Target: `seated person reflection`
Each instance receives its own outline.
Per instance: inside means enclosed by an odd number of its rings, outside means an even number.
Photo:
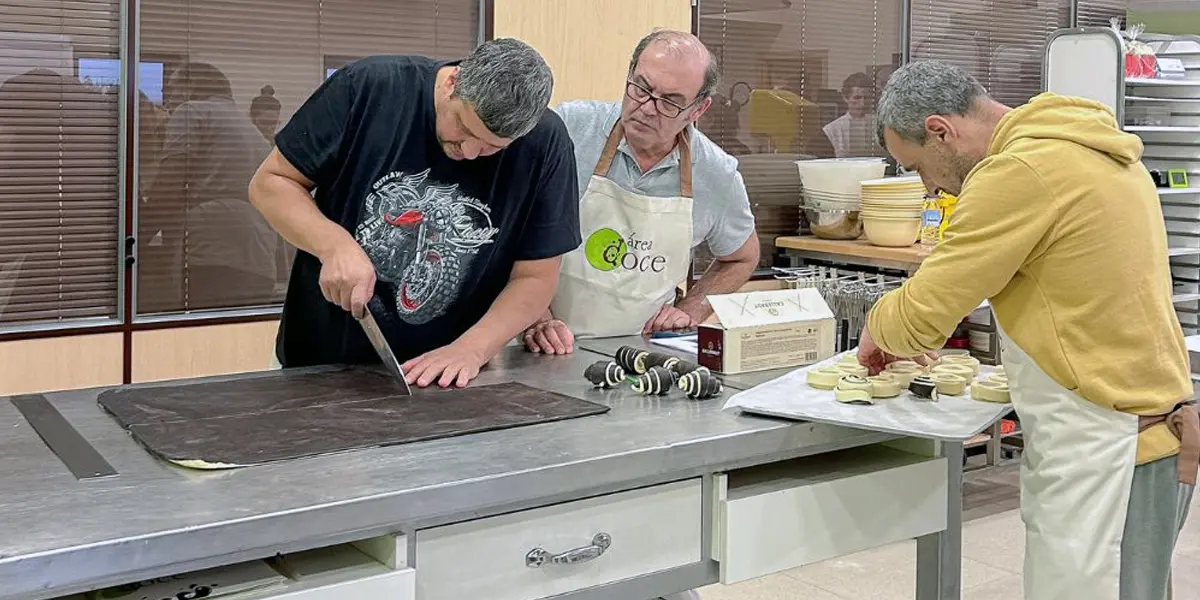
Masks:
[[[854,157],[886,157],[878,141],[874,111],[874,82],[867,74],[859,72],[853,74],[846,79],[842,87],[842,94],[847,104],[847,112],[826,125],[823,130],[833,147],[835,156],[839,158]]]
[[[580,244],[574,158],[570,140],[560,117],[547,109],[553,84],[550,68],[533,48],[512,38],[486,42],[461,61],[436,60],[419,56],[380,56],[363,59],[337,70],[308,100],[276,137],[276,148],[260,168],[251,185],[251,201],[299,252],[294,262],[277,341],[277,358],[283,367],[341,363],[376,363],[380,360],[356,319],[374,296],[383,310],[374,315],[412,385],[465,386],[500,349],[544,313],[556,287],[561,256]]]
[[[141,207],[143,239],[161,238],[162,245],[156,248],[147,243],[142,250],[148,254],[157,251],[179,280],[156,290],[157,295],[178,294],[177,305],[193,309],[262,304],[272,301],[277,275],[275,260],[279,237],[248,202],[247,184],[270,149],[243,108],[236,104],[229,79],[213,65],[191,61],[171,74],[164,85],[164,99],[169,112],[163,132],[161,161],[145,205]]]

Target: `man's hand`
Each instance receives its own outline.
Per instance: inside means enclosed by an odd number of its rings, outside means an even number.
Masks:
[[[548,319],[535,324],[526,330],[523,339],[525,345],[528,350],[535,353],[556,354],[568,354],[573,352],[574,335],[563,321],[555,319]]]
[[[871,336],[868,329],[865,325],[859,338],[858,353],[858,360],[860,364],[867,367],[871,375],[875,375],[884,370],[888,364],[902,359],[881,350]],[[924,367],[939,358],[936,353],[931,352],[925,355],[915,357],[911,359]]]
[[[456,342],[412,359],[402,365],[408,384],[423,388],[432,385],[435,381],[439,387],[446,388],[452,385],[460,388],[464,387],[479,374],[481,367],[487,362],[488,358],[483,357],[479,351],[462,342]]]
[[[326,299],[351,313],[356,318],[361,318],[364,314],[364,308],[374,294],[376,275],[373,264],[362,248],[351,237],[334,247],[331,251],[320,257],[322,262],[319,281],[322,293]]]
[[[643,328],[643,335],[664,331],[670,331],[693,328],[698,324],[692,316],[671,304],[664,304],[645,324]]]

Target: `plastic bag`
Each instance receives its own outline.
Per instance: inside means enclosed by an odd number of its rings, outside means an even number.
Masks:
[[[1117,16],[1110,20],[1110,26],[1120,37],[1124,54],[1125,70],[1125,78],[1130,79],[1148,79],[1157,77],[1158,73],[1157,59],[1153,49],[1145,43],[1136,38],[1145,31],[1145,25],[1141,23],[1129,26],[1125,31],[1120,28],[1120,20]]]

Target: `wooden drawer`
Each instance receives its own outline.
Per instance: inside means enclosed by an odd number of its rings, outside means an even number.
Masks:
[[[947,467],[944,458],[925,457],[881,446],[871,446],[718,475],[714,491],[716,495],[712,556],[720,562],[721,583],[734,583],[875,547],[944,530],[946,526],[947,498]]]
[[[535,600],[699,562],[702,549],[701,479],[695,479],[418,531],[416,535],[415,554],[417,593],[420,600],[461,600],[467,598],[486,598],[490,600]],[[549,557],[572,550],[592,548],[594,541],[610,543],[601,554],[588,558],[586,549],[576,554],[574,563],[558,564]],[[544,550],[541,565],[530,564],[538,549]],[[607,540],[596,539],[606,534]]]

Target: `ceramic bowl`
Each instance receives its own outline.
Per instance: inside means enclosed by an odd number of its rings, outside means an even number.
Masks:
[[[880,211],[864,208],[857,213],[858,219],[870,218],[880,220],[908,220],[921,218],[921,213],[919,210],[907,211]]]
[[[923,188],[923,184],[919,175],[901,175],[899,176],[885,177],[872,180],[867,180],[862,182],[862,187],[871,187],[882,188],[899,187],[919,185]]]
[[[862,219],[865,234],[871,244],[883,247],[905,247],[912,246],[917,240],[920,233],[921,217],[896,219],[865,216],[860,215]]]
[[[864,207],[868,207],[884,209],[896,208],[897,209],[922,208],[924,205],[923,197],[917,196],[877,197],[877,196],[865,195],[861,197],[860,202]]]

